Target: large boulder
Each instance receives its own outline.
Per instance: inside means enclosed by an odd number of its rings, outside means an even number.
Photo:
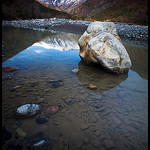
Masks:
[[[79,47],[80,47],[80,51],[79,54],[82,60],[88,63],[95,63],[99,64],[105,68],[107,70],[118,74],[123,73],[128,71],[131,66],[131,61],[129,56],[125,48],[122,43],[120,38],[117,33],[114,23],[110,22],[99,22],[97,21],[90,24],[87,29],[78,41]]]

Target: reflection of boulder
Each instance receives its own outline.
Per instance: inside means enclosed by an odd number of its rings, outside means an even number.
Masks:
[[[78,65],[79,65],[79,71],[77,72],[77,76],[79,80],[83,85],[85,88],[89,89],[90,84],[97,87],[94,89],[92,89],[98,92],[103,92],[112,88],[118,85],[122,82],[126,80],[128,76],[128,74],[127,73],[118,75],[112,74],[110,74],[106,72],[98,66],[94,65],[90,65],[90,66],[85,64],[84,62],[80,61]]]
[[[90,24],[87,29],[78,41],[80,48],[80,52],[79,54],[82,59],[83,60],[88,63],[90,63],[90,62],[98,64],[110,71],[118,74],[123,73],[128,71],[131,66],[131,61],[128,54],[121,41],[117,33],[114,23],[110,22],[94,22]]]

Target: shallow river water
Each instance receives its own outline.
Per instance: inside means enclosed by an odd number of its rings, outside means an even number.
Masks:
[[[37,31],[26,29],[21,29],[8,27],[4,27],[2,31],[2,61],[3,59],[2,67],[11,66],[19,68],[19,70],[9,73],[2,73],[2,126],[10,132],[12,138],[4,139],[2,145],[4,150],[8,149],[26,149],[78,150],[148,150],[148,49],[125,44],[124,45],[128,52],[132,62],[132,67],[127,74],[115,75],[107,73],[97,66],[90,66],[83,63],[79,56],[79,48],[77,42],[81,35],[68,33],[53,33],[49,31]],[[35,116],[29,118],[21,119],[15,117],[15,113],[17,108],[25,104],[40,104],[42,111]],[[51,140],[50,144],[45,146],[41,141],[38,148],[32,146],[36,135],[38,139],[47,138]],[[58,105],[60,109],[57,113],[51,115],[47,112],[48,106]],[[51,86],[50,80],[61,79],[62,83],[61,87],[55,87]],[[47,120],[45,123],[38,123],[36,119],[41,117]],[[95,85],[97,89],[90,89],[89,84]],[[66,102],[71,99],[70,103]]]

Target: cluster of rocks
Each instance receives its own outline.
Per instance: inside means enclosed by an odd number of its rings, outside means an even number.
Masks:
[[[142,26],[133,24],[121,23],[115,23],[116,28],[119,36],[122,38],[131,40],[135,40],[148,42],[148,26]]]
[[[49,19],[39,19],[23,20],[19,20],[7,21],[3,20],[2,23],[3,26],[10,26],[22,28],[28,28],[36,30],[59,30],[59,26],[60,28],[62,25],[62,30],[69,32],[75,32],[76,29],[80,31],[80,33],[82,33],[85,31],[89,24],[93,22],[91,21],[74,20],[68,19],[51,18]],[[148,42],[148,26],[142,26],[133,24],[121,23],[115,23],[115,24],[118,34],[121,38],[128,39],[136,41],[139,41]],[[73,28],[68,28],[71,26]],[[79,32],[76,31],[76,33],[79,33]],[[82,31],[80,30],[84,30],[84,31]],[[77,28],[75,28],[76,26]],[[68,31],[69,30],[71,31]]]

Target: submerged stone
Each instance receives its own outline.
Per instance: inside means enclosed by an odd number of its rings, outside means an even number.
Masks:
[[[31,145],[31,149],[35,150],[39,149],[37,150],[49,149],[52,145],[52,140],[48,138],[44,138],[42,139],[38,141],[37,141]]]
[[[2,72],[12,72],[18,70],[18,68],[17,67],[7,66],[6,67],[2,67]]]
[[[50,106],[47,110],[47,112],[51,113],[49,114],[54,114],[58,112],[59,110],[59,106],[55,105],[56,106]]]
[[[16,112],[16,116],[19,117],[23,118],[30,117],[31,117],[39,113],[41,109],[40,105],[36,104],[27,104],[23,105],[18,108],[17,108]]]
[[[22,130],[24,129],[18,128],[17,127],[16,131],[18,135],[18,136],[23,138],[26,137],[26,133]]]
[[[40,117],[36,118],[36,122],[39,124],[43,124],[48,122],[49,121],[45,118]]]
[[[13,78],[12,75],[9,74],[5,72],[2,72],[2,79],[5,80],[9,80]]]
[[[81,124],[80,128],[81,130],[85,130],[89,128],[91,126],[88,124],[82,123],[84,124]]]
[[[78,69],[73,69],[72,72],[74,73],[76,73],[80,70]]]
[[[65,100],[65,103],[68,105],[70,105],[74,103],[76,101],[73,99],[69,99]]]
[[[97,86],[92,84],[89,84],[88,87],[91,91],[92,90],[97,89]]]
[[[49,81],[51,85],[52,88],[57,88],[63,85],[63,81],[61,79],[57,79],[55,80],[51,80]]]

